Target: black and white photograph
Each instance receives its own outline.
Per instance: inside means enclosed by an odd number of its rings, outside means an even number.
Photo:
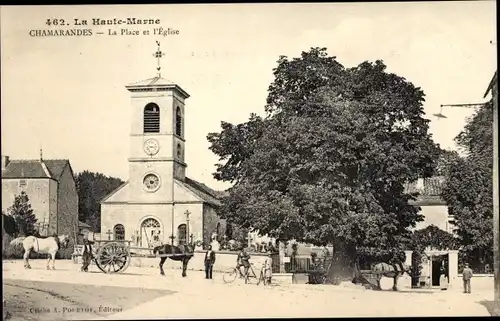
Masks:
[[[0,47],[3,321],[261,318],[354,317],[500,316],[500,288],[496,0],[471,1],[177,4],[68,5],[0,5]]]

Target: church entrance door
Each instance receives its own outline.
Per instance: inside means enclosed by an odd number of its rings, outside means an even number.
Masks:
[[[142,222],[141,227],[141,235],[140,239],[141,241],[140,246],[144,248],[151,248],[162,244],[163,237],[161,234],[161,230],[160,223],[156,219],[152,218],[148,218]]]

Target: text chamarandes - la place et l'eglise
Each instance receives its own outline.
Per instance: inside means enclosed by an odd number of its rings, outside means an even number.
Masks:
[[[50,27],[47,29],[31,29],[28,34],[32,37],[71,36],[91,36],[95,34],[117,36],[117,35],[126,36],[151,35],[159,35],[164,36],[179,35],[179,30],[168,28],[160,27],[161,23],[161,19],[142,19],[129,17],[124,19],[115,18],[109,19],[103,19],[99,18],[83,19],[75,18],[70,20],[59,18],[50,18],[45,21],[45,25]],[[107,33],[92,30],[91,26],[122,26],[118,29],[108,29]],[[153,28],[140,30],[136,28],[142,26],[153,26]]]

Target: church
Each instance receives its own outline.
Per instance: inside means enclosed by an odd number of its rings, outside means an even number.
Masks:
[[[190,95],[178,85],[161,77],[159,62],[158,65],[158,76],[125,86],[130,93],[132,114],[129,138],[129,179],[101,201],[101,239],[130,240],[133,247],[147,248],[166,243],[177,245],[189,242],[196,244],[198,248],[207,246],[215,233],[221,234],[224,223],[217,215],[216,210],[220,203],[221,192],[216,191],[186,176],[185,143],[185,102]],[[159,48],[154,57],[159,58],[163,55]]]

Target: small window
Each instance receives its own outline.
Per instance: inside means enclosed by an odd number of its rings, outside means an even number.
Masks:
[[[154,103],[150,103],[145,106],[144,111],[144,120],[143,118],[144,124],[144,133],[159,133],[160,129],[160,110],[158,105]]]
[[[177,232],[178,236],[177,237],[179,246],[187,243],[187,228],[186,224],[182,224],[178,226]]]
[[[26,187],[27,183],[28,182],[24,179],[21,179],[19,183],[19,186],[22,188]]]
[[[182,115],[180,107],[177,107],[176,112],[176,135],[178,136],[182,136]]]
[[[177,146],[177,156],[180,160],[182,157],[181,157],[182,155],[182,149],[181,144],[178,143]]]

